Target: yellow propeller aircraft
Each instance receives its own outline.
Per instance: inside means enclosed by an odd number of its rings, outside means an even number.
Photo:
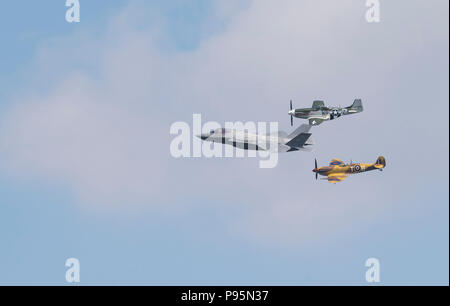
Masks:
[[[375,163],[371,164],[363,163],[356,163],[344,164],[341,160],[337,159],[333,159],[327,167],[317,167],[317,160],[315,160],[315,168],[311,171],[315,172],[316,177],[316,181],[319,174],[327,177],[328,182],[332,183],[336,183],[342,181],[346,179],[348,175],[353,174],[379,169],[381,171],[386,166],[386,162],[384,156],[379,156]]]

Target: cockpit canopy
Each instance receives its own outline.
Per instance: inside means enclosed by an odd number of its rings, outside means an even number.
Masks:
[[[222,134],[222,135],[226,133],[228,131],[224,128],[218,128],[220,129],[210,130],[210,133],[211,135],[216,134]]]

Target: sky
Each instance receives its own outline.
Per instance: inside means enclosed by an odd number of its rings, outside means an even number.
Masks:
[[[250,0],[80,1],[80,23],[66,23],[65,0],[10,2],[0,12],[0,285],[67,285],[65,259],[79,259],[81,285],[446,285],[449,281],[449,141],[449,80],[448,1],[380,1],[380,23],[367,23],[365,1]],[[329,122],[310,129],[316,142],[315,151],[280,154],[278,165],[272,169],[260,169],[256,158],[173,158],[170,153],[170,126],[179,120],[192,125],[192,114],[201,114],[203,122],[250,121],[278,122],[280,129],[290,132],[289,99],[297,107],[309,107],[313,100],[321,99],[330,105],[349,106],[355,98],[362,98],[365,112]],[[324,166],[333,158],[373,163],[380,154],[386,157],[387,169],[352,176],[337,185],[313,179],[314,157]],[[374,257],[380,261],[380,283],[366,283],[366,259]]]

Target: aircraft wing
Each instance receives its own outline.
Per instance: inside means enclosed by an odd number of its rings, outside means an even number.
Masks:
[[[333,183],[341,182],[342,181],[346,179],[348,175],[347,174],[339,173],[337,174],[329,174],[328,177],[328,182]]]
[[[312,126],[321,124],[321,123],[325,120],[316,118],[312,118],[310,119],[309,120],[309,124],[312,125]]]

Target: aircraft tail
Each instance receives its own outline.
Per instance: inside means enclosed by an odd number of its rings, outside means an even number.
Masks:
[[[347,108],[353,110],[357,112],[362,112],[363,110],[362,100],[360,99],[355,99],[352,105],[349,107]]]
[[[374,167],[378,169],[382,169],[382,168],[386,167],[386,162],[385,157],[381,156],[379,156],[376,161],[374,165]]]
[[[303,124],[295,130],[287,137],[287,141],[285,144],[290,147],[295,149],[296,150],[302,148],[306,146],[313,147],[314,143],[311,139],[309,143],[308,141],[311,135],[309,131],[311,127],[309,124]]]
[[[290,140],[291,140],[297,136],[303,133],[308,133],[311,127],[309,124],[302,124],[290,134],[286,137]]]

